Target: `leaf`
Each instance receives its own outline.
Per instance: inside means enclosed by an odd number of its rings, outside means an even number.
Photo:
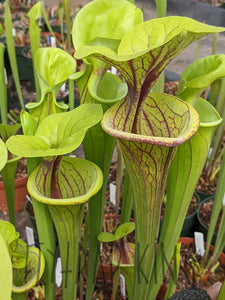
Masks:
[[[16,231],[14,226],[10,223],[6,221],[2,221],[1,219],[0,224],[0,232],[1,236],[5,242],[7,246],[7,247],[11,244],[17,245],[17,241],[19,238],[19,233],[17,232]]]
[[[107,232],[103,232],[99,234],[98,235],[98,240],[101,242],[112,242],[117,240],[117,238],[114,234]]]
[[[9,0],[6,0],[5,3],[5,20],[4,18],[5,24],[5,28],[6,40],[8,56],[9,56],[10,64],[14,80],[16,87],[18,97],[22,108],[24,109],[24,105],[22,93],[20,85],[19,74],[17,64],[16,55],[13,37],[12,32],[12,18],[10,10]]]
[[[205,35],[211,33],[224,31],[225,28],[212,26],[201,23],[189,18],[173,16],[172,17],[168,17],[150,20],[135,26],[123,36],[117,51],[107,47],[107,43],[105,46],[93,46],[87,45],[78,47],[75,54],[75,58],[82,59],[90,56],[93,57],[98,58],[109,64],[113,65],[122,73],[128,84],[134,87],[138,90],[143,89],[146,96],[160,74],[171,60],[191,43]]]
[[[95,75],[94,71],[88,83],[88,89],[91,96],[96,100],[103,104],[105,104],[108,106],[111,104],[113,104],[118,101],[123,99],[127,94],[128,91],[127,84],[123,82],[116,76],[111,73],[107,72],[105,74],[102,79],[99,75]]]
[[[110,242],[117,241],[133,231],[135,229],[135,225],[134,222],[128,222],[120,225],[116,230],[115,234],[114,234],[107,232],[103,232],[98,235],[98,240],[101,242]]]
[[[5,48],[6,48],[4,44],[0,43],[0,67],[1,65],[0,72],[0,107],[1,117],[1,121],[3,124],[7,124],[8,120],[7,115],[8,111],[7,96],[7,88],[5,74]]]
[[[76,67],[76,63],[73,57],[63,50],[58,48],[52,47],[50,48],[40,48],[36,51],[35,62],[35,66],[39,74],[46,83],[52,89],[56,86],[63,83],[70,76],[75,72]]]
[[[10,125],[0,124],[0,134],[4,142],[6,142],[9,137],[15,135],[20,128],[21,126],[21,124],[16,124]]]
[[[28,248],[26,244],[20,245],[21,249],[21,252],[25,252],[26,254],[26,264],[25,268],[21,269],[13,269],[13,276],[14,280],[12,288],[13,293],[20,293],[28,291],[34,286],[35,286],[42,276],[44,271],[45,266],[45,262],[44,257],[42,253],[38,248],[34,247],[29,247]]]
[[[126,116],[130,106],[124,101],[117,103],[107,111],[102,120],[102,127],[107,133],[118,138],[132,141],[136,141],[168,146],[174,146],[184,142],[192,136],[199,126],[199,117],[194,108],[178,98],[167,94],[150,92],[144,103],[140,106],[136,120],[135,128],[132,133],[132,127],[133,123],[130,117],[132,113],[132,106],[130,110],[130,113],[127,118],[121,118],[121,115]],[[186,127],[186,122],[193,125]],[[115,116],[112,118],[109,116]]]
[[[171,270],[172,275],[170,277],[168,287],[166,292],[165,299],[168,299],[175,293],[176,289],[176,285],[178,277],[178,276],[180,269],[180,255],[181,243],[177,243],[177,245],[175,246],[173,258],[173,263],[172,272]]]
[[[32,7],[27,14],[28,17],[32,20],[37,20],[41,17],[42,13],[41,7],[42,5],[41,1],[38,2],[32,6]]]
[[[57,103],[55,96],[55,92],[50,92],[49,89],[45,83],[45,85],[46,91],[43,87],[43,84],[41,84],[43,93],[43,96],[40,102],[31,102],[26,105],[26,107],[29,111],[36,123],[36,127],[38,126],[43,119],[51,114],[60,113],[68,110],[68,106],[66,104],[62,103]]]
[[[133,222],[128,222],[121,224],[116,230],[115,235],[117,238],[117,240],[124,237],[130,233],[135,230],[135,223]]]
[[[223,300],[225,297],[225,281],[224,281],[220,290],[217,300]]]
[[[11,257],[11,259],[13,268],[18,269],[23,269],[25,266],[26,268],[27,260],[27,252],[26,254],[27,248],[28,248],[27,243],[20,239],[18,239],[17,247],[16,248],[11,245],[10,244],[9,249],[8,247]]]
[[[124,0],[118,1],[97,0],[91,2],[83,8],[79,12],[76,16],[72,31],[73,35],[73,42],[76,49],[84,45],[88,44],[96,38],[117,39],[121,39],[126,32],[136,24],[143,22],[143,16],[142,11],[135,6],[131,4]]]
[[[54,161],[45,161],[36,168],[29,177],[28,182],[28,189],[32,196],[39,201],[44,203],[56,205],[68,205],[79,204],[87,202],[92,196],[98,192],[101,187],[102,183],[102,173],[100,169],[96,165],[91,162],[84,159],[76,158],[67,156],[63,156],[61,159],[57,169],[55,172],[54,176],[57,177],[58,183],[57,187],[60,192],[60,198],[56,198],[50,197],[51,192],[52,170],[54,166]]]
[[[171,260],[174,252],[174,248],[179,237],[190,201],[193,194],[206,160],[208,153],[211,140],[216,126],[221,122],[221,118],[213,106],[208,103],[205,99],[199,98],[194,107],[200,115],[200,126],[196,134],[189,140],[179,146],[168,173],[167,186],[167,198],[166,211],[159,242],[159,247],[157,253],[155,265],[158,276],[158,283],[162,280],[166,271],[165,266],[163,263],[164,249],[166,249],[166,257],[169,262]],[[157,295],[158,289],[154,279],[152,277],[150,284],[153,288],[149,292],[149,296],[154,299]]]
[[[37,126],[36,122],[32,115],[27,112],[23,110],[22,110],[20,115],[20,119],[22,126],[24,135],[34,135],[36,130],[36,126]]]
[[[0,35],[2,35],[4,31],[2,24],[0,24]]]
[[[220,78],[225,77],[225,55],[213,55],[198,60],[193,63],[186,68],[182,73],[180,82],[178,87],[177,96],[186,101],[193,103],[202,92],[215,81]]]
[[[71,111],[63,113],[53,114],[45,118],[40,124],[34,136],[17,136],[13,137],[7,141],[7,146],[13,154],[18,153],[26,157],[32,157],[49,156],[62,155],[71,152],[79,146],[83,139],[88,128],[99,122],[102,116],[102,110],[100,105],[84,104]]]
[[[0,233],[0,254],[1,252],[0,259],[1,270],[0,275],[0,288],[1,292],[0,297],[1,300],[7,300],[11,299],[12,281],[12,266],[9,254],[4,240]]]
[[[42,8],[41,10],[42,5],[41,0],[31,7],[31,8],[27,14],[27,15],[30,20],[29,29],[30,47],[32,55],[32,64],[34,65],[35,60],[36,52],[40,47],[40,37],[41,29],[38,25],[38,19],[41,17],[42,13]],[[38,77],[38,74],[36,69],[34,69],[35,89],[36,93],[37,101],[40,101],[41,95],[40,85]]]
[[[16,135],[18,136],[11,137],[7,142],[7,147],[10,151],[12,153],[16,155],[15,153],[20,153],[20,156],[27,157],[39,157],[43,156],[43,150],[46,155],[50,156],[52,152],[49,145],[42,139],[38,137],[32,136]]]
[[[8,154],[7,149],[4,142],[3,143],[2,139],[0,139],[0,172],[3,169],[6,163],[8,158]]]
[[[219,258],[219,256],[225,246],[225,234],[224,230],[225,220],[225,205],[223,204],[225,192],[225,187],[224,183],[225,177],[225,155],[223,155],[222,160],[220,166],[220,170],[217,183],[217,187],[213,203],[213,207],[210,219],[210,222],[208,230],[207,237],[206,250],[204,256],[205,261],[207,261],[207,267],[211,266],[216,263]],[[208,256],[210,248],[210,247],[215,229],[218,223],[218,219],[220,214],[221,209],[222,213],[221,218],[219,224],[219,228],[217,234],[217,236],[213,253],[208,260]]]
[[[0,221],[0,232],[1,236],[4,240],[6,244],[7,248],[11,258],[13,267],[22,268],[25,266],[26,258],[26,257],[25,253],[22,253],[18,252],[18,245],[25,242],[19,239],[19,233],[16,231],[14,225],[6,221]]]
[[[198,114],[192,106],[176,97],[161,93],[150,92],[138,108],[137,116],[134,123],[131,117],[132,113],[132,105],[125,99],[111,107],[104,115],[102,122],[103,129],[109,134],[118,138],[120,146],[122,150],[128,174],[131,181],[135,204],[135,220],[137,225],[135,229],[135,240],[139,258],[143,257],[146,259],[135,265],[136,279],[133,284],[137,284],[138,272],[141,269],[145,277],[141,277],[141,281],[138,287],[135,286],[135,298],[140,292],[142,299],[156,299],[148,295],[155,283],[150,286],[146,278],[155,280],[153,273],[153,266],[155,259],[155,241],[157,241],[160,212],[160,206],[164,193],[167,177],[167,173],[176,150],[176,146],[180,145],[192,137],[197,132],[200,120]],[[161,281],[156,281],[159,286]],[[147,266],[144,261],[148,261]],[[173,253],[174,247],[171,248]]]

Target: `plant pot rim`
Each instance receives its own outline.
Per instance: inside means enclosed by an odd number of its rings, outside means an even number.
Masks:
[[[24,183],[28,180],[28,176],[26,173],[24,176],[17,178],[14,179],[14,186],[17,187],[24,185]],[[0,188],[4,188],[4,185],[2,180],[0,180]]]
[[[203,223],[200,217],[200,211],[203,205],[207,202],[215,197],[215,195],[211,195],[209,196],[200,202],[197,210],[197,218],[199,222],[202,226],[206,230],[208,231],[208,227]],[[217,234],[215,233],[214,233],[215,235]]]
[[[190,219],[194,217],[194,216],[198,214],[197,213],[200,203],[200,197],[199,196],[195,191],[193,195],[197,200],[198,204],[198,206],[195,211],[191,214],[185,217],[186,219]]]

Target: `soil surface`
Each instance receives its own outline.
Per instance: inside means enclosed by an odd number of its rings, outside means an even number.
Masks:
[[[195,272],[193,267],[194,265],[193,261],[196,259],[197,262],[204,268],[203,266],[202,257],[196,253],[195,246],[193,242],[192,244],[188,245],[181,244],[181,263],[180,270],[177,282],[177,289],[183,289],[189,287],[194,286],[205,289],[212,285],[213,284],[218,281],[223,282],[225,278],[225,266],[221,264],[220,264],[218,268],[216,268],[215,272],[210,273],[209,278],[206,274],[204,278],[204,276],[197,273],[195,268]]]

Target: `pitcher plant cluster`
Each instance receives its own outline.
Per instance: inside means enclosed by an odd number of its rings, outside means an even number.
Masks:
[[[225,55],[216,55],[199,60],[183,72],[176,97],[152,90],[159,77],[171,60],[191,43],[209,34],[223,32],[225,28],[207,25],[185,17],[172,16],[143,21],[143,12],[129,1],[123,0],[116,1],[94,0],[82,8],[77,15],[72,26],[72,40],[75,51],[74,57],[69,53],[59,48],[38,48],[33,44],[33,57],[36,75],[35,80],[39,92],[37,102],[28,104],[19,116],[23,134],[17,134],[14,130],[1,145],[2,156],[1,163],[1,171],[8,164],[9,158],[26,157],[29,177],[27,187],[32,199],[38,232],[40,249],[45,261],[44,279],[46,300],[55,299],[55,281],[53,280],[56,248],[54,226],[57,234],[62,262],[62,270],[70,270],[62,273],[62,291],[64,300],[77,298],[77,284],[80,284],[80,299],[83,299],[83,279],[78,280],[79,268],[88,255],[87,281],[84,299],[92,299],[99,262],[100,242],[116,242],[117,247],[113,251],[112,262],[126,278],[129,299],[155,299],[169,265],[165,265],[165,261],[170,262],[177,254],[177,243],[189,204],[205,162],[216,126],[223,120],[212,104],[200,97],[203,91],[219,78],[225,77],[223,64],[225,60]],[[121,216],[122,224],[112,233],[103,233],[103,219],[109,170],[115,145],[122,154],[125,164],[126,175]],[[80,106],[74,109],[71,105],[56,102],[56,93],[67,80],[78,85],[80,96]],[[166,194],[167,201],[165,217],[157,248],[161,203]],[[37,32],[35,15],[40,14],[40,3],[29,14],[31,22],[30,30]],[[134,223],[129,223],[133,205],[135,218],[135,243],[127,243],[126,235],[134,230]],[[81,145],[82,142],[86,159],[72,157],[71,153]],[[84,233],[81,242],[81,227],[83,222],[85,206],[87,209]],[[83,60],[82,71],[76,72],[76,60]],[[218,252],[223,249],[225,240],[222,235]],[[116,75],[110,72],[112,66],[117,70]],[[80,252],[80,242],[84,251]]]

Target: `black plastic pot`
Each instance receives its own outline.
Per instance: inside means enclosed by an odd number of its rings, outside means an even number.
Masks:
[[[197,215],[198,207],[195,212],[190,215],[186,217],[185,218],[182,230],[180,236],[183,237],[192,237],[194,236],[194,232],[196,228],[197,224]],[[163,222],[163,219],[160,219],[160,223],[159,236],[160,234]],[[199,197],[197,193],[194,193],[194,194],[199,204],[200,202],[200,201]]]
[[[18,61],[17,59],[19,74],[20,80],[29,80],[31,83],[32,89],[35,90],[34,71],[32,57],[31,58],[28,54],[30,50],[30,46],[27,46],[22,48],[21,51],[21,56],[18,56]]]
[[[204,241],[208,240],[207,239],[208,229],[208,227],[203,224],[200,216],[200,211],[202,207],[204,204],[205,203],[209,201],[215,197],[216,196],[212,195],[210,196],[201,202],[198,208],[197,215],[197,223],[198,221],[197,229],[198,231],[203,233],[204,237]],[[212,239],[211,244],[214,245],[215,245],[216,240],[217,236],[217,233],[214,233]],[[224,254],[225,252],[225,247],[223,250]]]
[[[60,29],[59,20],[55,17],[51,18],[49,18],[49,22],[52,30],[53,30],[53,32],[61,33]],[[44,23],[44,31],[49,31],[49,29],[46,23]]]
[[[200,201],[201,202],[208,198],[208,197],[213,196],[211,194],[199,191],[195,191],[196,194],[198,194]]]
[[[200,204],[198,208],[197,215],[198,224],[197,229],[198,231],[203,233],[204,237],[205,242],[206,241],[208,232],[208,227],[205,226],[202,222],[200,215],[200,211],[202,207],[204,204],[212,199],[214,199],[214,195],[212,195],[208,197],[203,200]],[[212,240],[212,245],[215,245],[216,237],[217,235],[214,233]]]

